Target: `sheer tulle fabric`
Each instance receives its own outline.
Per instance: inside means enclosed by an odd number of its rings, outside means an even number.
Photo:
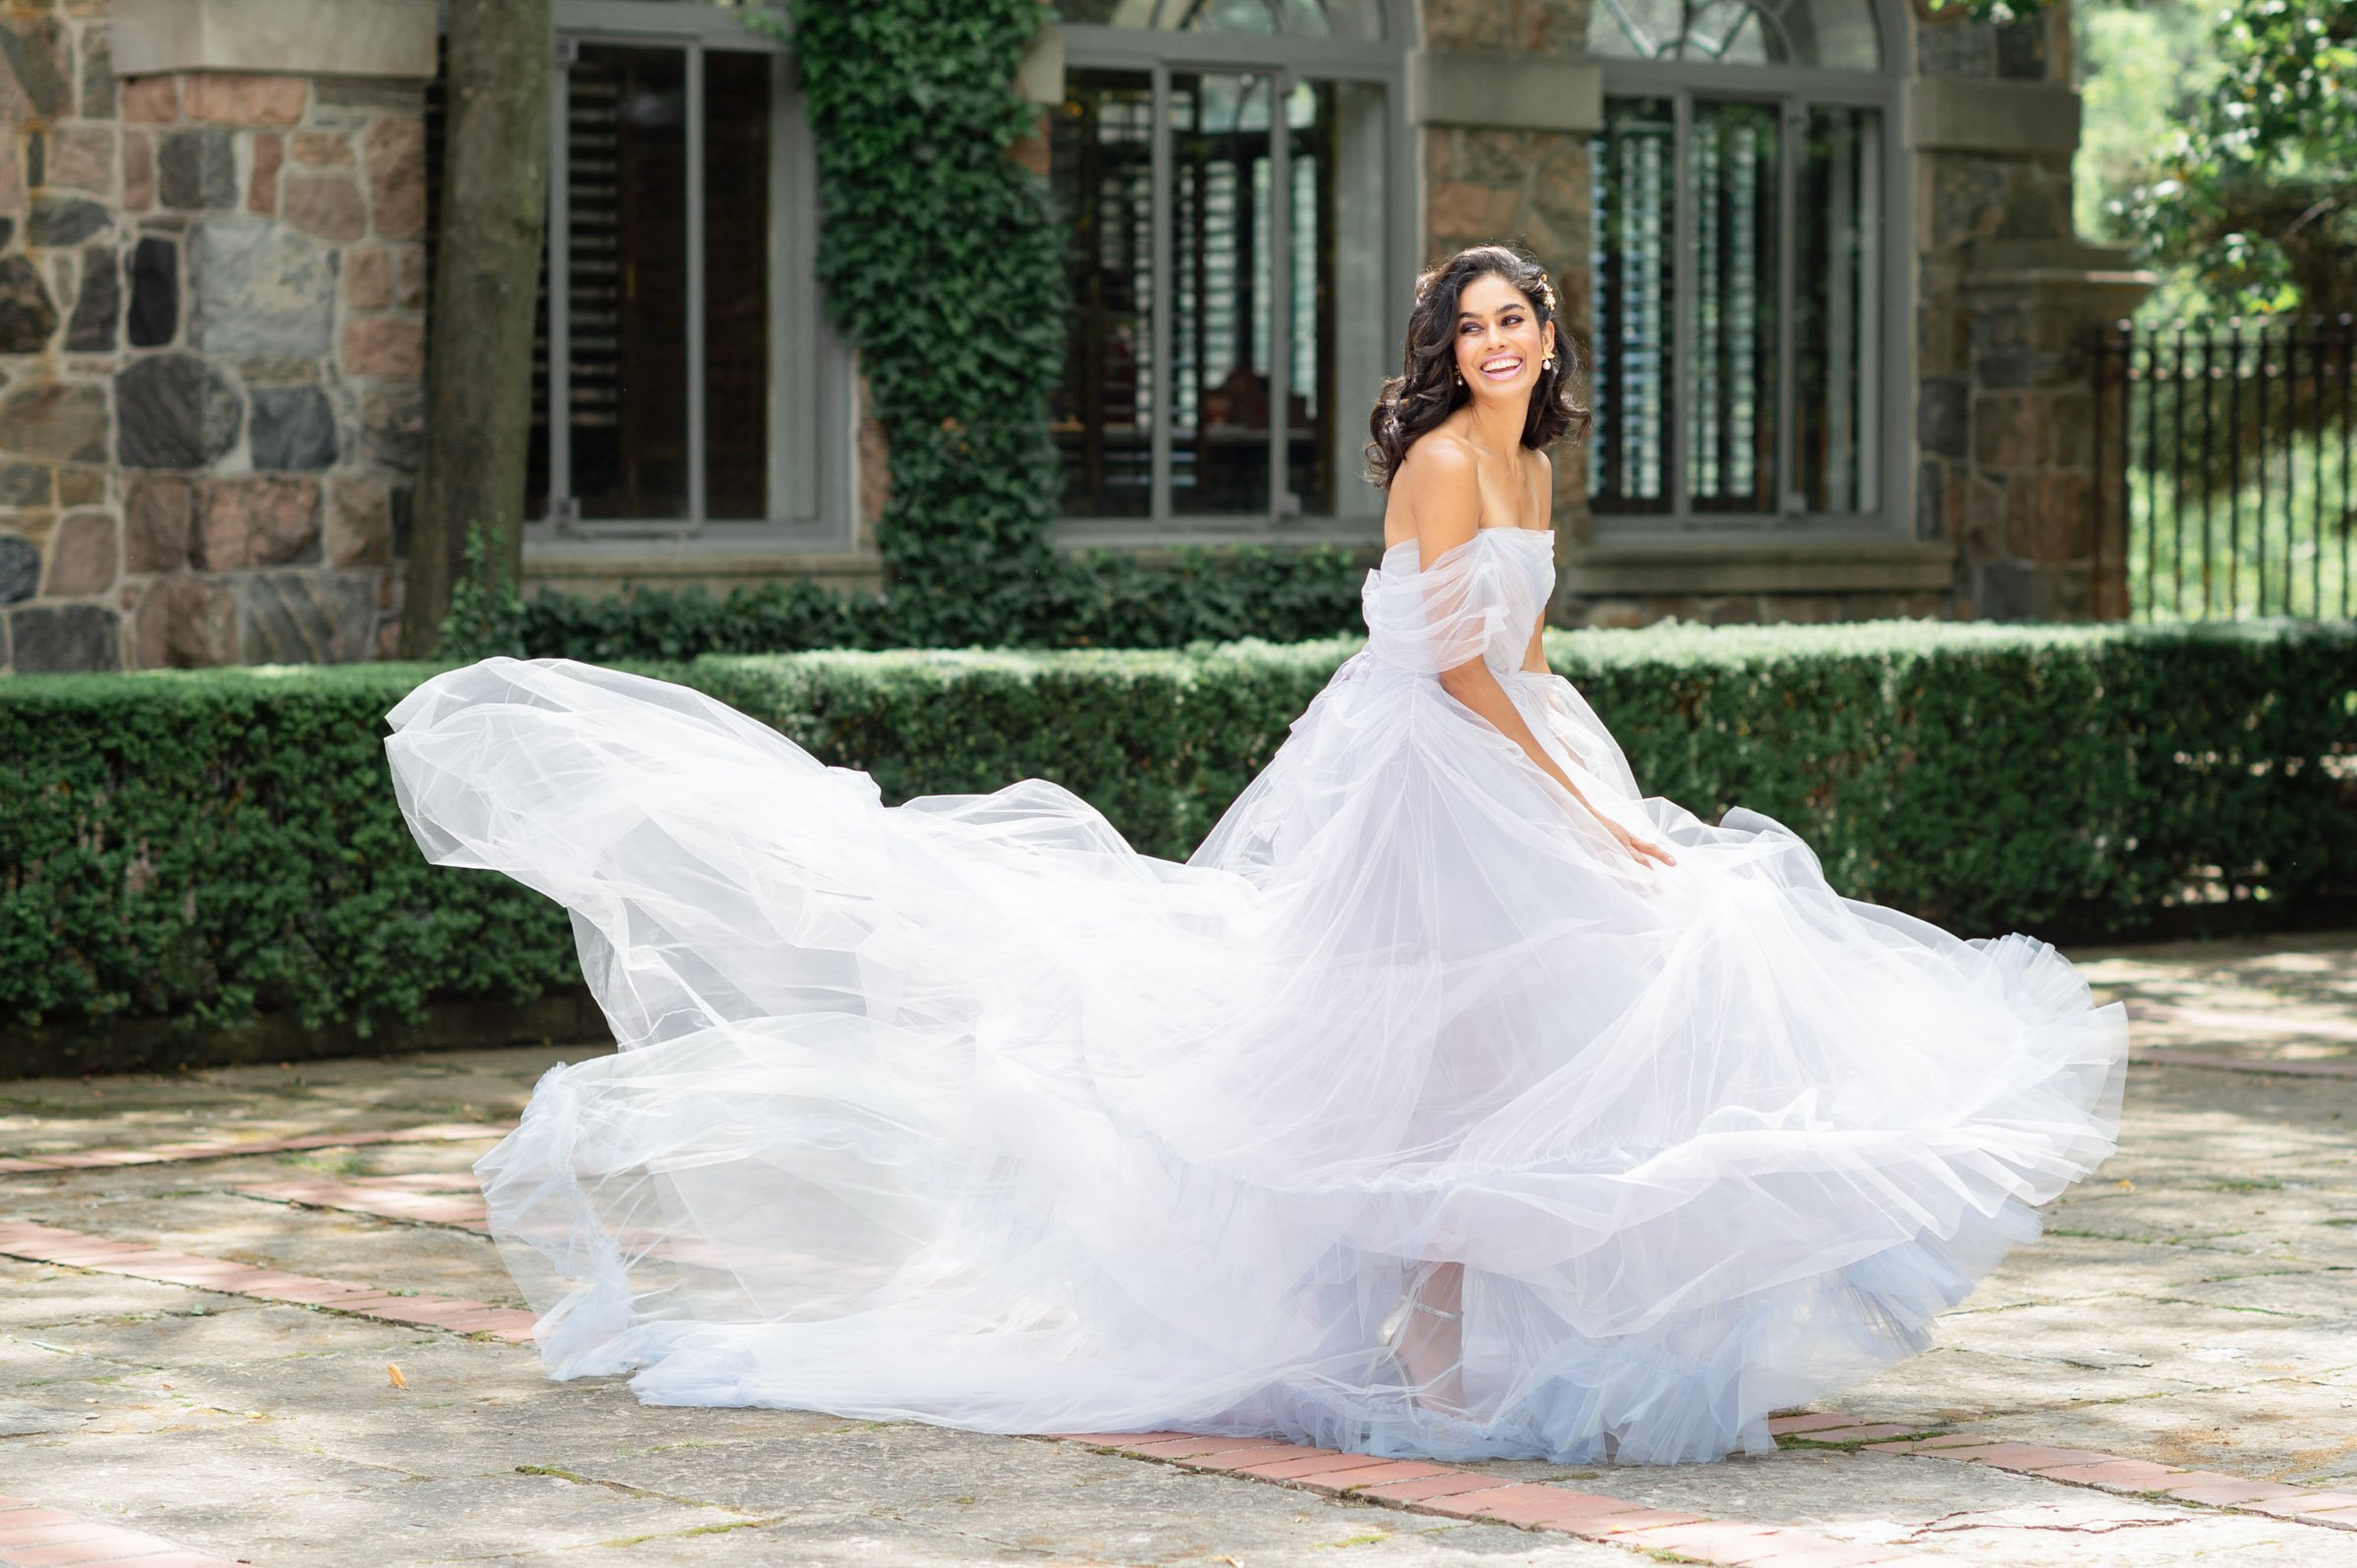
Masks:
[[[1364,589],[1370,635],[1187,865],[1138,856],[1087,803],[1047,782],[884,807],[873,785],[697,693],[590,666],[495,660],[431,679],[395,710],[390,754],[402,804],[431,859],[511,874],[572,909],[584,968],[624,1049],[548,1074],[520,1127],[480,1164],[497,1238],[538,1309],[544,1358],[558,1377],[628,1372],[650,1402],[802,1407],[1001,1431],[1163,1429],[1274,1433],[1393,1454],[1689,1461],[1767,1446],[1765,1418],[1923,1347],[1926,1324],[2112,1147],[2126,1031],[2051,947],[2020,937],[1975,942],[1832,892],[1805,844],[1769,819],[1737,809],[1716,828],[1637,790],[1619,749],[1567,682],[1517,668],[1554,577],[1549,535],[1495,530],[1419,568],[1412,546],[1390,553]],[[1463,1408],[1425,1409],[1375,1339],[1423,1261],[1463,1264]],[[1674,848],[1674,869],[1642,871],[1511,742],[1446,692],[1436,673],[1479,657],[1591,800]]]

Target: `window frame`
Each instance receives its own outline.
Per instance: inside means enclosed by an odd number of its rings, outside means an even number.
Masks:
[[[554,0],[548,196],[548,507],[522,529],[525,547],[535,558],[589,563],[605,557],[636,557],[654,545],[703,554],[841,551],[852,546],[850,351],[824,321],[815,274],[817,204],[815,157],[792,49],[778,39],[751,29],[739,9],[667,0]],[[570,310],[568,247],[558,242],[569,230],[569,70],[582,44],[680,49],[684,55],[685,140],[687,512],[685,517],[585,519],[573,503],[570,406]],[[705,65],[712,51],[763,55],[776,61],[769,185],[772,246],[769,273],[769,516],[715,520],[707,514]]]
[[[1590,55],[1601,70],[1603,98],[1668,98],[1676,113],[1674,253],[1671,365],[1673,412],[1664,437],[1672,502],[1665,511],[1615,511],[1591,505],[1592,538],[1600,545],[1672,534],[1681,541],[1741,544],[1769,539],[1913,536],[1914,499],[1914,308],[1913,159],[1903,116],[1904,64],[1912,34],[1891,0],[1867,0],[1878,33],[1882,66],[1873,72],[1799,66],[1760,66]],[[1777,449],[1779,508],[1770,512],[1695,512],[1688,502],[1688,468],[1696,361],[1694,353],[1696,190],[1690,175],[1695,98],[1762,104],[1775,110],[1779,125]],[[1784,505],[1797,492],[1797,346],[1799,138],[1812,108],[1871,108],[1881,116],[1881,231],[1875,369],[1881,383],[1871,454],[1878,466],[1879,499],[1873,511],[1810,512]]]
[[[1410,284],[1417,270],[1419,209],[1414,130],[1405,110],[1408,58],[1416,33],[1411,0],[1381,0],[1385,36],[1380,42],[1270,34],[1227,34],[1068,23],[1054,25],[1067,71],[1120,71],[1148,77],[1152,89],[1151,177],[1152,264],[1158,284],[1175,276],[1171,102],[1173,74],[1257,72],[1273,78],[1271,130],[1273,258],[1287,255],[1291,182],[1286,177],[1289,150],[1283,105],[1300,81],[1375,83],[1385,91],[1384,171],[1389,200],[1383,239],[1385,336],[1397,343],[1405,331]],[[1268,507],[1263,513],[1182,514],[1172,509],[1171,470],[1175,289],[1156,287],[1150,323],[1151,474],[1149,511],[1141,516],[1058,515],[1055,526],[1059,542],[1073,547],[1145,547],[1265,539],[1364,542],[1370,516],[1342,511],[1330,515],[1285,512],[1290,457],[1285,410],[1291,391],[1290,290],[1271,289],[1269,360],[1270,457]],[[1357,481],[1351,473],[1337,473],[1337,487]]]

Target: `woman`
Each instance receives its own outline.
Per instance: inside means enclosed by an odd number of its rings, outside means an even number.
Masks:
[[[1392,1455],[1688,1461],[1767,1448],[1766,1417],[1923,1347],[1926,1325],[2112,1147],[2125,1028],[2049,946],[2020,937],[1974,943],[1832,892],[1805,844],[1740,808],[1715,828],[1638,791],[1619,749],[1539,648],[1554,574],[1546,445],[1583,423],[1545,275],[1508,249],[1464,251],[1421,280],[1401,375],[1377,404],[1369,462],[1389,493],[1384,559],[1363,589],[1369,635],[1186,865],[1141,857],[1087,804],[1047,782],[884,807],[872,783],[688,690],[577,665],[498,660],[434,678],[395,709],[391,758],[403,805],[429,858],[507,872],[572,908],[585,969],[623,1050],[547,1075],[519,1129],[480,1163],[495,1233],[537,1306],[543,1354],[557,1377],[629,1371],[650,1402],[788,1406],[991,1430],[1265,1433]]]

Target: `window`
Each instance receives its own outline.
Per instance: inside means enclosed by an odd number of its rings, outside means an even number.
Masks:
[[[745,543],[829,542],[847,519],[828,447],[848,420],[836,406],[849,392],[840,351],[818,328],[812,276],[813,174],[789,56],[722,7],[654,0],[559,0],[550,166],[550,242],[545,254],[533,379],[534,440],[527,508],[534,538],[702,537]]]
[[[1072,240],[1066,261],[1071,300],[1065,373],[1052,405],[1066,516],[1077,529],[1137,537],[1141,523],[1221,533],[1380,514],[1380,495],[1359,476],[1365,407],[1389,358],[1404,216],[1387,199],[1401,153],[1398,33],[1373,0],[1066,0],[1067,98],[1051,124],[1051,179]]]
[[[1891,308],[1903,296],[1904,252],[1887,242],[1888,214],[1900,206],[1884,141],[1894,104],[1867,0],[1600,0],[1591,14],[1590,50],[1606,59],[1606,123],[1593,139],[1596,426],[1590,457],[1590,496],[1601,524],[1631,514],[1701,528],[1881,518],[1897,514],[1884,483],[1904,429],[1886,427],[1883,388],[1900,383],[1902,337]]]

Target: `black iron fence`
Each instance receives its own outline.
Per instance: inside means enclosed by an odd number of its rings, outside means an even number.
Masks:
[[[2357,613],[2351,537],[2357,518],[2352,359],[2357,351],[2357,330],[2343,318],[2238,322],[2204,327],[2120,325],[2101,336],[2094,354],[2096,450],[2099,572],[2125,568],[2126,609],[2137,620],[2189,620],[2275,617],[2344,620]]]

